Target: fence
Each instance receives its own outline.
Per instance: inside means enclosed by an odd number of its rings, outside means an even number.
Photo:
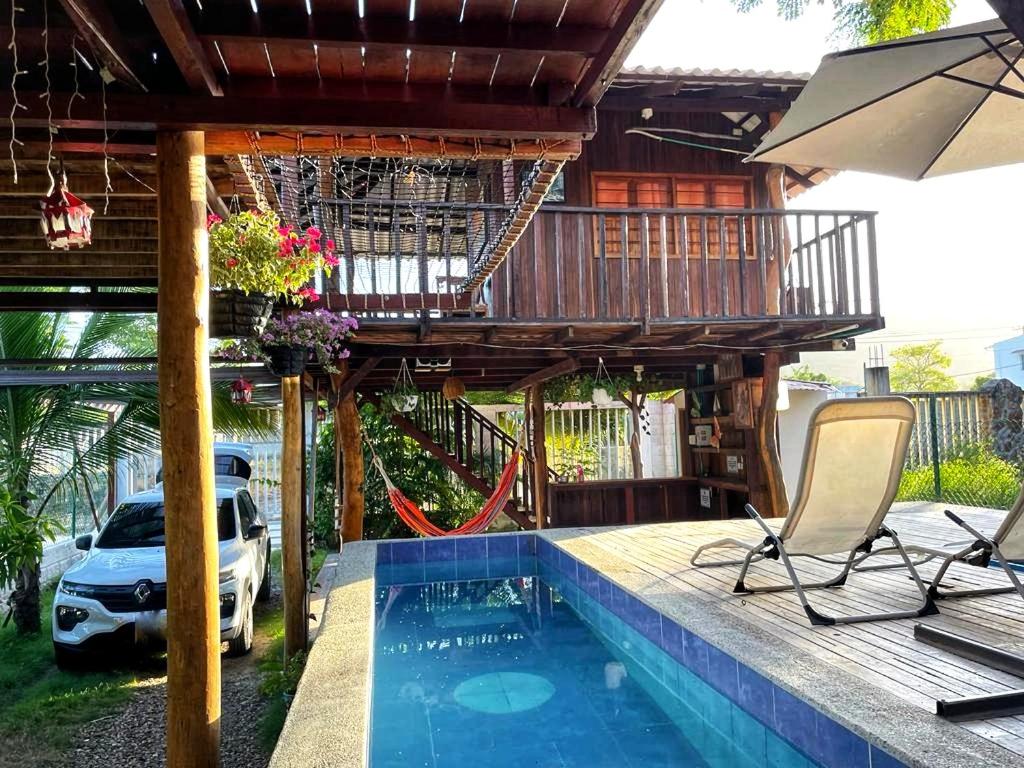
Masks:
[[[991,446],[992,408],[990,396],[979,392],[911,392],[902,394],[914,404],[917,414],[897,499],[903,501],[932,501],[999,509],[1009,509],[1019,492],[1024,468],[1019,462],[1008,460],[997,455]]]

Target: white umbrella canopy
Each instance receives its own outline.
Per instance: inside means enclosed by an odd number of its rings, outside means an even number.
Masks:
[[[997,19],[827,55],[789,111],[748,160],[840,170],[859,170],[914,180],[1024,161],[1024,48],[1003,22]]]

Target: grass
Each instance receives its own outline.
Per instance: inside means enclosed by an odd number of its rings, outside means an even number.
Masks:
[[[941,501],[949,503],[998,509],[1010,509],[1020,490],[1020,468],[994,455],[985,446],[968,446],[957,455],[949,458],[939,464],[939,475],[941,486],[941,498],[936,497],[933,468],[930,464],[904,470],[897,495],[897,501]]]
[[[261,656],[258,666],[264,681],[281,674],[283,669],[284,649],[284,625],[283,604],[276,603],[274,608],[256,617],[254,622],[256,631],[270,639],[270,644]],[[283,727],[288,711],[282,696],[274,695],[269,698],[258,724],[259,743],[262,749],[268,754],[273,751]],[[326,549],[317,549],[311,559],[311,572],[315,577],[319,572],[328,554]],[[271,559],[273,578],[280,584],[281,564],[281,551],[273,551]]]
[[[1,766],[42,765],[48,760],[56,760],[68,748],[75,733],[86,723],[109,714],[128,700],[137,681],[135,674],[120,670],[108,672],[72,673],[57,670],[53,660],[50,624],[50,611],[54,596],[54,587],[49,587],[43,593],[43,628],[38,635],[18,636],[12,623],[0,630],[0,743],[6,744],[0,759]],[[32,745],[31,755],[14,746],[20,743]]]

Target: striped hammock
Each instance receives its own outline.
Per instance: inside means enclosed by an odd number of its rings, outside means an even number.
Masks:
[[[477,514],[465,523],[455,529],[446,531],[433,524],[416,504],[407,498],[399,488],[394,485],[383,466],[381,461],[374,451],[373,462],[386,485],[389,499],[396,512],[406,525],[420,535],[429,537],[474,534],[484,532],[494,521],[508,502],[514,488],[520,460],[523,452],[521,448],[517,445],[502,471],[495,489]]]

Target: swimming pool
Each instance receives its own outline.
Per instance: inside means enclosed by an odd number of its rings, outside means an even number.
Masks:
[[[656,768],[674,766],[801,768],[841,766],[891,768],[901,763],[667,619],[549,543],[521,535],[382,545],[376,570],[371,725],[369,747],[369,768],[445,768],[485,762],[488,766]]]

